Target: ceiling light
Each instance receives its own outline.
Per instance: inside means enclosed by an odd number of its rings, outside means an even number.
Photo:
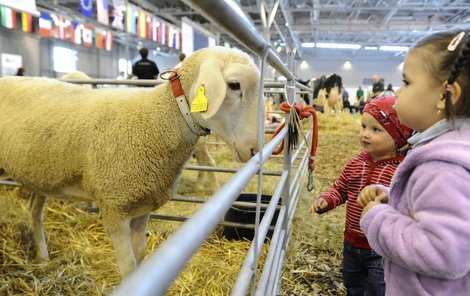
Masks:
[[[299,64],[301,65],[299,65],[301,69],[307,69],[309,67],[308,63],[304,60]]]
[[[311,48],[315,47],[315,43],[313,42],[305,42],[301,43],[301,46],[305,48]]]
[[[316,43],[316,47],[319,48],[341,49],[352,49],[356,50],[362,47],[361,46],[360,44],[354,44],[336,43]]]
[[[367,50],[379,50],[379,47],[377,46],[365,46],[364,49]]]
[[[380,50],[383,51],[396,51],[400,52],[403,51],[408,51],[409,47],[405,46],[380,46]]]
[[[350,61],[346,61],[343,65],[343,68],[348,70],[349,69],[353,68],[352,67],[352,65]]]

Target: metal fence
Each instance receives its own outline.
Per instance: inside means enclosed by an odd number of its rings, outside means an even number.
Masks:
[[[287,135],[287,127],[263,147],[264,139],[264,110],[263,91],[265,87],[285,87],[288,102],[293,103],[296,88],[308,91],[312,90],[294,81],[295,77],[291,70],[293,62],[293,54],[288,55],[289,59],[285,65],[270,47],[269,42],[262,37],[234,1],[204,0],[192,1],[184,0],[185,3],[197,10],[213,23],[232,36],[261,59],[261,74],[268,63],[287,79],[286,83],[260,81],[259,110],[259,152],[242,168],[186,221],[167,240],[115,289],[113,295],[163,295],[194,254],[222,220],[225,214],[252,178],[257,174],[263,176],[263,164]],[[257,207],[255,229],[255,235],[230,295],[278,295],[283,263],[290,234],[290,228],[307,169],[308,157],[308,145],[303,141],[293,155],[286,149],[284,153],[284,166],[279,180],[262,220],[260,220],[262,177],[258,178]],[[258,267],[258,257],[277,207],[279,212],[267,256],[263,266]],[[292,163],[299,159],[297,170],[292,170]],[[260,279],[255,278],[258,268],[262,268]],[[307,133],[307,139],[311,136]]]
[[[204,203],[190,218],[152,214],[153,217],[185,222],[167,240],[115,289],[112,295],[163,295],[190,259],[219,224],[232,225],[223,221],[223,217],[253,177],[259,174],[256,210],[256,222],[253,226],[255,234],[230,295],[278,295],[283,264],[290,235],[290,228],[305,178],[309,157],[308,145],[305,141],[312,137],[308,132],[305,139],[301,139],[298,149],[292,153],[285,149],[283,170],[279,172],[269,172],[264,170],[263,165],[287,135],[287,126],[269,142],[264,146],[264,107],[264,88],[282,88],[288,101],[292,104],[297,90],[312,92],[309,88],[295,81],[294,76],[288,66],[292,68],[293,58],[292,54],[286,66],[270,47],[268,42],[262,38],[234,1],[206,0],[184,1],[193,8],[200,11],[212,22],[222,28],[261,58],[261,74],[268,63],[288,80],[284,83],[260,79],[259,108],[259,151],[242,169],[216,168],[187,165],[186,169],[234,172],[234,176],[209,199],[204,201],[195,198],[173,197],[174,200]],[[280,176],[279,181],[268,205],[261,204],[263,176]],[[74,83],[91,84],[95,87],[100,84],[155,85],[159,83],[155,81],[128,81],[104,79],[95,80],[67,80]],[[278,214],[267,256],[263,266],[258,266],[259,255],[276,210]],[[2,184],[19,185],[13,182],[2,180]],[[256,279],[257,270],[261,268],[261,276]],[[265,211],[262,219],[260,219],[261,208]],[[293,169],[294,161],[297,168]]]

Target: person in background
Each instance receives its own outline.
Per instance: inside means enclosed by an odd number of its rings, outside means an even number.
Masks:
[[[384,85],[380,78],[378,74],[374,74],[372,77],[373,83],[372,89],[372,93],[369,95],[368,100],[369,102],[374,99],[381,94],[384,90]]]
[[[116,80],[122,80],[126,79],[125,77],[125,73],[124,71],[120,71],[118,77],[117,75]]]
[[[391,187],[372,185],[365,188],[358,196],[358,204],[363,207],[360,225],[373,249],[383,256],[388,295],[469,295],[470,281],[470,98],[470,29],[468,27],[434,33],[420,40],[410,49],[405,57],[403,72],[403,84],[397,92],[396,110],[401,121],[418,132],[409,141],[411,147],[405,159],[396,172]]]
[[[179,58],[179,62],[178,63],[174,68],[176,70],[180,68],[182,64],[182,63],[186,57],[187,56],[183,53],[180,53],[178,57]]]
[[[360,113],[362,113],[364,107],[366,103],[366,102],[363,89],[359,86],[356,92],[356,96],[355,109]]]
[[[345,88],[343,86],[342,91],[342,99],[343,109],[349,109],[349,113],[352,114],[353,114],[355,109],[354,106],[351,105],[349,101],[349,94]]]
[[[17,67],[17,71],[15,75],[18,76],[24,76],[25,72],[25,69],[23,67],[19,67],[18,69]]]
[[[386,90],[383,92],[382,92],[381,96],[394,96],[395,94],[394,90],[393,89],[392,84],[388,84]]]
[[[139,52],[141,56],[141,60],[138,61],[133,65],[132,72],[138,79],[156,79],[158,78],[159,70],[155,62],[152,61],[148,59],[148,55],[149,51],[147,48],[140,48]]]
[[[401,124],[394,109],[395,97],[381,97],[365,105],[362,117],[362,128],[359,134],[360,141],[363,151],[358,155],[349,160],[339,177],[327,191],[319,196],[313,203],[311,207],[311,212],[320,214],[332,210],[346,202],[346,220],[344,232],[343,264],[342,268],[343,279],[348,295],[354,296],[359,295],[385,295],[384,273],[382,265],[382,259],[370,246],[359,225],[359,219],[362,208],[357,204],[356,200],[359,193],[365,186],[372,184],[382,184],[389,185],[395,170],[405,157],[397,150],[407,144],[407,139],[412,135],[412,130]]]

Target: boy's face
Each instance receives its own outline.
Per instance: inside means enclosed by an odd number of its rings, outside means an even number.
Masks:
[[[362,118],[362,128],[359,134],[361,146],[362,146],[363,150],[369,153],[374,161],[382,160],[396,156],[396,144],[394,140],[390,135],[383,127],[370,113],[364,112]]]

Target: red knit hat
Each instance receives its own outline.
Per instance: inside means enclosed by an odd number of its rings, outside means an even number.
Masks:
[[[400,122],[397,116],[397,113],[394,107],[395,101],[396,100],[395,96],[383,96],[375,99],[371,102],[365,105],[363,112],[366,112],[372,115],[385,129],[395,141],[400,149],[407,144],[407,140],[412,134],[413,130],[407,127]]]

